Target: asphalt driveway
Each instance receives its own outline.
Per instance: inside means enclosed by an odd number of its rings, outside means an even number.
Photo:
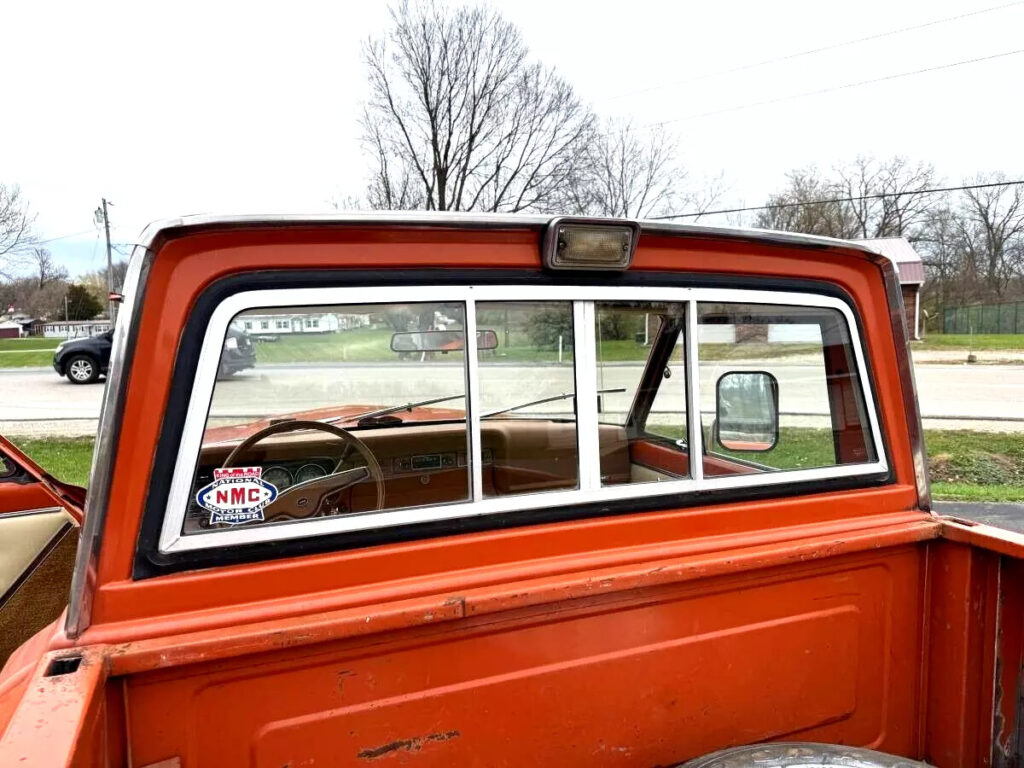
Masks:
[[[937,513],[966,519],[1021,533],[1024,533],[1024,504],[968,502],[935,502],[934,506]]]

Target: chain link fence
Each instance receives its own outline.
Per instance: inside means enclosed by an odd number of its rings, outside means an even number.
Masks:
[[[962,307],[945,308],[943,312],[943,334],[1024,334],[1024,301],[997,304],[985,304]]]

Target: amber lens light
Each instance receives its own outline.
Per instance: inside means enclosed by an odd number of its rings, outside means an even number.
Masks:
[[[553,237],[548,237],[546,259],[547,267],[559,269],[626,270],[631,262],[638,228],[630,224],[612,224],[606,225],[557,223],[553,228]]]

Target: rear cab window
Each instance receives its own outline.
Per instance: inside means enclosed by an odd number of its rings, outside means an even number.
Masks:
[[[841,299],[809,293],[709,288],[478,285],[257,290],[231,295],[215,309],[204,339],[159,538],[159,550],[165,553],[403,527],[424,524],[548,509],[583,515],[628,510],[632,501],[659,497],[664,508],[684,506],[693,495],[787,486],[848,478],[871,482],[889,472],[855,315]],[[231,341],[254,349],[252,366],[234,371],[221,362]]]

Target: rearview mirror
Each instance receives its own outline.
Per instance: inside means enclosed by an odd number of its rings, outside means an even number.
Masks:
[[[441,352],[460,351],[464,349],[464,330],[434,330],[432,331],[400,332],[392,334],[390,347],[393,352]],[[492,330],[477,330],[477,350],[492,350],[498,346],[497,334]]]
[[[774,376],[766,372],[728,372],[718,379],[716,390],[716,415],[715,439],[724,449],[741,452],[762,452],[772,450],[778,441],[778,383]]]

